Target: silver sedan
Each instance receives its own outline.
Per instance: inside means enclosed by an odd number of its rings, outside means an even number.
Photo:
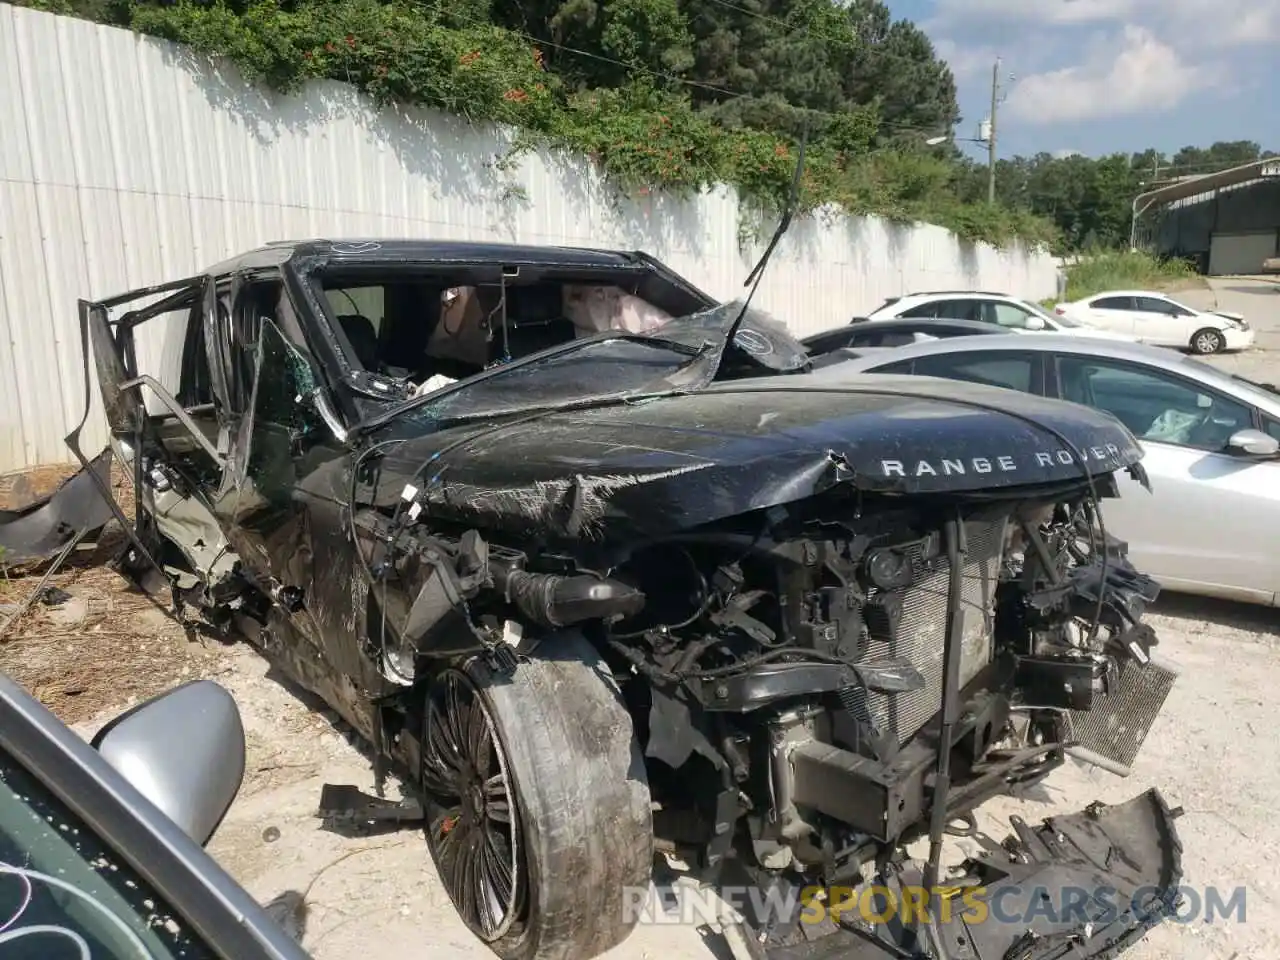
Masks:
[[[856,373],[908,374],[977,382],[1084,404],[1111,413],[1132,431],[1147,452],[1143,463],[1152,485],[1151,493],[1127,476],[1119,476],[1122,498],[1106,502],[1107,530],[1129,543],[1133,562],[1171,590],[1276,606],[1280,583],[1280,394],[1275,388],[1232,376],[1193,358],[1143,345],[1045,334],[1034,337],[1014,335],[952,338],[887,349],[840,351],[823,359],[812,377],[840,379]]]

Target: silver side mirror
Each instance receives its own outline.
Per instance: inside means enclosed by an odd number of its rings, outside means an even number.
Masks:
[[[1043,331],[1046,326],[1044,319],[1038,316],[1031,315],[1027,317],[1025,328],[1034,331]]]
[[[1272,457],[1280,453],[1280,441],[1268,434],[1255,429],[1250,428],[1240,430],[1231,435],[1226,446],[1229,453],[1251,457],[1263,458]]]
[[[225,689],[211,680],[199,680],[180,686],[127,711],[101,729],[90,743],[114,769],[202,846],[211,838],[240,789],[245,771],[246,740],[236,701]]]

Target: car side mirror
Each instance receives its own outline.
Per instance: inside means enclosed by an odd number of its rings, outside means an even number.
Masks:
[[[1255,429],[1250,428],[1240,430],[1231,435],[1226,446],[1227,451],[1233,454],[1257,458],[1267,458],[1276,456],[1280,451],[1280,441],[1268,434]]]
[[[212,680],[195,680],[142,703],[109,722],[95,736],[90,744],[134,787],[202,846],[209,841],[238,793],[245,773],[246,740],[239,710],[231,694]]]
[[[1034,331],[1041,331],[1045,329],[1046,325],[1043,318],[1034,315],[1027,318],[1026,329]]]

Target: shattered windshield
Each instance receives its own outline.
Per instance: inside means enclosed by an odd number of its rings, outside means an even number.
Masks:
[[[495,366],[474,377],[447,385],[409,401],[397,418],[403,422],[489,416],[536,407],[701,388],[728,364],[720,350],[742,308],[742,301],[734,301],[665,322],[656,329],[640,333],[613,331],[573,342],[508,364]],[[749,358],[756,374],[797,372],[807,367],[809,359],[804,349],[781,322],[757,308],[749,307],[733,338],[734,353]]]

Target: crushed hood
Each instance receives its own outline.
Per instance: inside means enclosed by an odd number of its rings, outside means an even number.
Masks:
[[[986,491],[1082,479],[1079,453],[1096,477],[1138,462],[1143,454],[1134,436],[1112,416],[1080,406],[997,389],[920,377],[865,376],[852,385],[823,385],[798,376],[718,384],[701,392],[472,423],[418,437],[392,447],[381,473],[377,501],[391,505],[407,483],[420,488],[432,515],[536,537],[594,540],[656,536],[751,510],[799,500],[841,483],[869,492],[903,494]]]

